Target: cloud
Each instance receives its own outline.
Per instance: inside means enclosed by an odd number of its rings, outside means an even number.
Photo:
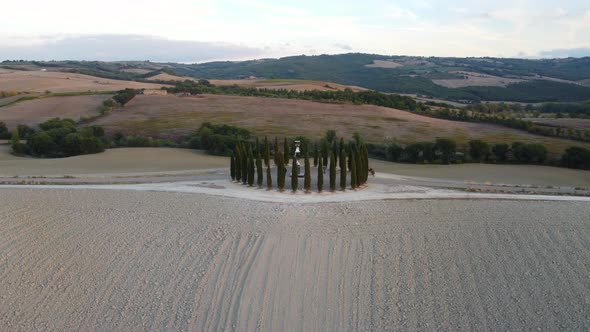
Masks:
[[[341,49],[345,51],[351,51],[353,49],[351,45],[340,43],[334,43],[333,46],[339,49]]]
[[[556,58],[579,57],[590,57],[590,47],[586,48],[582,48],[562,49],[557,49],[539,52],[539,56],[542,58]]]
[[[3,46],[0,50],[0,60],[11,59],[52,60],[92,60],[111,61],[134,60],[148,60],[166,62],[197,62],[232,59],[244,59],[261,56],[265,50],[228,43],[203,42],[195,41],[178,41],[157,37],[141,35],[119,35],[105,34],[101,35],[70,36],[59,38],[53,37],[32,45]]]

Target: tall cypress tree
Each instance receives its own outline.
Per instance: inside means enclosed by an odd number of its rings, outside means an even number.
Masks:
[[[248,161],[249,157],[248,148],[243,142],[241,149],[242,153],[241,161],[242,165],[242,182],[244,185],[248,183],[248,173],[249,175],[248,168]]]
[[[283,157],[283,154],[278,154],[277,159],[277,184],[280,191],[284,191],[285,179],[285,173],[284,169],[285,169]]]
[[[290,159],[290,149],[287,138],[284,138],[284,151],[283,149],[284,156],[283,160],[284,158],[285,165],[288,164],[288,163]]]
[[[339,154],[337,142],[335,138],[332,143],[332,154],[335,156],[334,159],[337,166],[337,160],[339,156]]]
[[[333,153],[332,151],[329,166],[329,173],[330,189],[332,192],[335,191],[336,187],[336,159],[334,151]]]
[[[354,150],[351,150],[351,152],[349,156],[351,163],[350,167],[351,171],[351,188],[354,189],[357,187],[357,172],[356,165],[355,154],[356,154]]]
[[[305,156],[305,164],[304,183],[304,188],[306,192],[309,192],[311,189],[311,167],[308,153],[306,151]]]
[[[278,142],[278,138],[275,136],[274,153],[274,158],[275,166],[278,166],[278,154],[280,153],[279,148]]]
[[[265,136],[264,141],[264,163],[266,167],[269,167],[270,165],[270,148],[268,138],[269,137]]]
[[[260,151],[259,151],[256,156],[256,161],[257,179],[257,183],[258,187],[262,187],[263,181],[263,172],[264,174],[262,163],[261,155]]]
[[[315,143],[314,144],[314,150],[313,157],[314,167],[317,167],[318,165],[319,151],[317,142]]]
[[[357,175],[356,182],[356,186],[359,187],[362,183],[362,169],[363,167],[361,161],[361,157],[360,148],[359,148],[355,150],[356,174]]]
[[[260,142],[258,137],[256,137],[255,148],[254,150],[253,148],[253,152],[256,157],[256,154],[261,153],[261,147]]]
[[[299,168],[296,161],[296,158],[293,158],[292,164],[291,177],[291,183],[293,192],[296,192],[298,188],[298,178]]]
[[[230,158],[230,174],[232,181],[235,181],[236,177],[235,163],[235,159],[233,153]]]
[[[240,151],[239,144],[234,148],[235,161],[236,181],[240,182],[242,177],[241,176],[241,166]]]
[[[347,169],[346,166],[346,154],[343,148],[341,148],[340,151],[340,156],[339,160],[340,166],[340,189],[344,191],[346,188]]]
[[[323,190],[323,167],[321,166],[323,163],[321,156],[319,159],[319,165],[317,169],[317,184],[318,192],[320,192],[320,194]]]
[[[253,187],[255,175],[255,165],[254,156],[252,150],[252,148],[249,148],[248,152],[248,185]]]
[[[270,190],[272,189],[272,181],[271,170],[270,165],[268,165],[266,171],[266,177],[267,189]]]

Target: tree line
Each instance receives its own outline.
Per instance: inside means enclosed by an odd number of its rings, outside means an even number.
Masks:
[[[294,147],[287,138],[283,138],[282,151],[277,136],[272,144],[266,136],[261,143],[257,137],[255,141],[238,141],[230,158],[230,176],[232,180],[251,187],[256,186],[262,189],[266,177],[266,187],[269,191],[274,188],[271,159],[275,169],[276,188],[280,191],[284,191],[286,187],[286,178],[290,176],[292,192],[298,192],[300,183],[300,171],[303,176],[303,185],[302,190],[308,193],[312,191],[312,159],[316,172],[315,188],[319,193],[327,189],[332,192],[336,191],[337,187],[344,191],[348,188],[355,189],[365,184],[368,179],[369,170],[367,146],[359,135],[355,135],[354,139],[346,143],[342,138],[338,141],[335,136],[331,136],[329,132],[326,138],[322,139],[321,143],[315,143],[313,149],[308,142],[302,142],[301,151],[303,164],[302,171],[297,158],[290,154]],[[326,169],[328,173],[328,178],[324,180]],[[325,189],[324,181],[329,185]],[[322,144],[322,148],[317,146]]]

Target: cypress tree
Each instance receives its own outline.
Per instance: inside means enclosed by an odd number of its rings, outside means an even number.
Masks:
[[[320,194],[323,190],[323,167],[321,166],[323,163],[323,162],[320,156],[319,162],[319,166],[317,169],[317,184],[318,192],[320,192]]]
[[[332,192],[335,191],[336,187],[336,159],[334,151],[333,153],[332,151],[329,166],[329,173],[330,189]]]
[[[230,158],[230,174],[232,181],[235,181],[236,177],[235,163],[235,159],[233,153]]]
[[[296,158],[293,158],[292,165],[291,175],[291,179],[292,191],[295,192],[297,191],[298,187],[298,168],[299,168],[296,162]]]
[[[314,143],[314,151],[313,156],[314,160],[314,167],[317,167],[318,165],[318,160],[319,154],[318,145],[317,143],[318,142]]]
[[[356,187],[359,187],[362,183],[362,165],[360,155],[360,148],[357,148],[355,151],[355,156],[356,176]]]
[[[248,173],[249,175],[248,168],[248,160],[249,158],[248,149],[246,145],[242,144],[242,149],[241,147],[242,154],[241,158],[242,168],[242,182],[244,185],[248,183]]]
[[[236,145],[234,152],[235,158],[235,167],[236,177],[236,181],[240,182],[241,180],[241,167],[240,150],[239,145],[240,144]]]
[[[339,156],[338,145],[337,146],[337,142],[334,138],[334,140],[332,144],[332,154],[335,156],[334,159],[337,166],[337,160]]]
[[[274,158],[275,166],[278,166],[278,154],[280,153],[278,143],[278,139],[275,135],[274,155]]]
[[[288,164],[288,163],[290,159],[290,148],[288,143],[287,138],[284,138],[284,149],[283,154],[284,152],[284,159],[285,165]]]
[[[304,184],[304,188],[306,192],[309,192],[311,189],[311,167],[309,157],[307,151],[305,154],[305,165]]]
[[[269,167],[270,165],[270,148],[268,138],[269,137],[265,136],[264,141],[264,163],[266,167]]]
[[[249,148],[248,159],[248,185],[253,187],[255,175],[255,165],[254,158],[252,150],[252,148]]]
[[[326,139],[322,139],[321,144],[321,154],[323,162],[322,166],[328,166],[328,161],[329,149],[330,149],[328,141]]]
[[[267,189],[270,190],[272,189],[272,182],[271,171],[270,166],[267,166],[266,175],[266,177]]]
[[[277,159],[277,184],[280,191],[284,191],[285,179],[285,174],[284,167],[283,154],[278,154]]]
[[[354,156],[355,154],[354,150],[353,152],[352,150],[349,156],[351,164],[350,168],[351,170],[351,188],[354,189],[357,187],[357,176],[356,161]]]
[[[255,155],[259,153],[261,153],[261,146],[259,140],[258,136],[257,138],[256,136],[255,149],[253,149],[253,153],[255,153]]]
[[[262,163],[261,154],[262,153],[258,152],[256,157],[256,161],[257,179],[257,184],[259,188],[261,188],[263,183],[263,172],[264,174]]]
[[[340,151],[340,156],[339,160],[340,166],[340,187],[342,191],[346,190],[346,180],[347,176],[346,163],[346,156],[345,152],[343,148],[341,148]]]

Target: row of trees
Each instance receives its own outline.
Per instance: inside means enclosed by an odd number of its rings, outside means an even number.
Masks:
[[[275,137],[274,149],[266,136],[261,144],[258,137],[255,142],[241,141],[237,144],[230,158],[230,175],[233,180],[251,186],[255,183],[259,188],[263,187],[264,177],[263,162],[266,169],[266,186],[269,190],[273,188],[273,184],[271,168],[271,149],[276,170],[277,188],[281,191],[285,190],[289,163],[291,163],[291,191],[296,192],[299,188],[299,174],[303,172],[303,191],[310,192],[312,188],[312,170],[309,150],[307,143],[302,146],[303,160],[303,171],[299,168],[298,160],[290,155],[291,149],[287,139],[283,139],[283,151],[279,150],[278,138]],[[352,189],[360,187],[367,182],[369,170],[368,157],[368,148],[358,134],[354,140],[345,144],[342,138],[339,145],[334,136],[327,158],[315,144],[313,151],[314,166],[317,170],[315,179],[317,191],[321,193],[324,189],[324,172],[328,170],[328,182],[330,191],[336,191],[338,185],[341,190],[345,190],[349,184]],[[337,175],[339,169],[339,183],[337,183]],[[350,183],[346,182],[350,176]]]

